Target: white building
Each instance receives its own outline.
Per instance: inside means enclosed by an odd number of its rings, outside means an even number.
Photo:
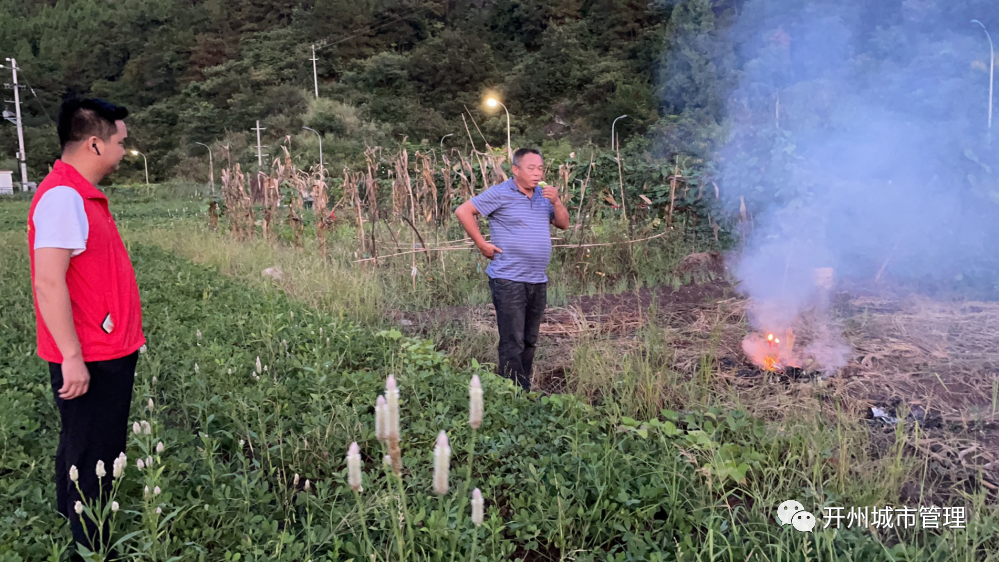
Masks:
[[[0,170],[0,195],[5,194],[13,194],[13,171]]]

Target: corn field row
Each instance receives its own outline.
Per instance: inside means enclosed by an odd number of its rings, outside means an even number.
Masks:
[[[209,220],[214,229],[223,214],[233,237],[243,240],[258,236],[272,238],[281,214],[293,232],[295,246],[303,245],[306,221],[312,224],[321,252],[327,253],[327,234],[335,220],[345,220],[357,228],[359,253],[377,263],[379,252],[386,255],[464,246],[465,240],[447,240],[454,208],[492,185],[509,179],[503,166],[507,159],[505,152],[416,151],[411,154],[405,146],[393,152],[382,147],[367,147],[362,167],[345,167],[338,173],[315,166],[307,170],[297,168],[287,147],[282,146],[283,156],[275,159],[269,172],[245,172],[225,148],[222,156],[229,163],[222,171],[222,198],[210,205]],[[603,187],[593,186],[597,165],[594,154],[587,163],[565,162],[547,170],[545,177],[549,178],[573,216],[573,223],[565,242],[583,244],[588,223],[601,208],[621,209],[623,217],[630,206],[632,220],[641,220],[660,214],[672,224],[676,203],[695,191],[699,200],[702,190],[677,167],[665,181],[668,200],[657,205],[646,195],[639,193],[634,202],[626,201],[623,177],[618,159],[614,166],[620,190],[604,178]],[[718,225],[709,215],[708,219],[717,238]],[[313,216],[311,221],[303,220],[310,211]]]

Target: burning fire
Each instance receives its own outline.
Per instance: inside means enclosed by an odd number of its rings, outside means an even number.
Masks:
[[[766,371],[780,371],[789,366],[796,366],[797,362],[793,353],[794,333],[791,328],[787,328],[785,334],[785,344],[782,351],[781,340],[774,333],[768,332],[765,337],[759,333],[751,334],[742,341],[743,350],[752,361],[762,369]]]
[[[754,325],[757,321],[762,324],[763,331],[749,334],[742,342],[743,350],[755,365],[766,371],[783,371],[790,367],[800,367],[801,361],[795,351],[795,333],[791,327],[786,327],[783,333],[784,342],[778,337],[779,331],[773,329],[775,324],[798,324],[797,319],[789,319],[788,310],[780,310],[780,301],[751,301],[755,318]],[[834,284],[834,270],[829,267],[815,268],[814,281],[817,293],[817,309],[828,313],[830,293]],[[814,352],[806,350],[804,354],[814,360]],[[843,346],[834,346],[830,349],[840,350]],[[808,347],[814,348],[816,342],[812,341]]]

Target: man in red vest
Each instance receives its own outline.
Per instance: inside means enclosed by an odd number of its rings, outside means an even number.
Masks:
[[[144,344],[140,300],[132,264],[109,209],[106,196],[94,186],[116,169],[125,152],[127,110],[102,100],[71,100],[63,104],[57,128],[63,154],[35,193],[28,215],[28,238],[37,327],[38,356],[48,362],[52,388],[61,419],[60,439],[56,455],[56,491],[58,511],[69,518],[75,541],[99,551],[96,524],[80,511],[85,504],[95,508],[99,497],[105,504],[111,487],[115,459],[125,451],[130,405],[139,350]],[[98,460],[104,463],[106,476],[97,475]]]

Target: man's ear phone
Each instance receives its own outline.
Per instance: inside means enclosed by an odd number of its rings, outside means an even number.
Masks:
[[[96,143],[92,143],[92,147],[93,147],[97,155],[100,155],[100,153],[97,147]]]

